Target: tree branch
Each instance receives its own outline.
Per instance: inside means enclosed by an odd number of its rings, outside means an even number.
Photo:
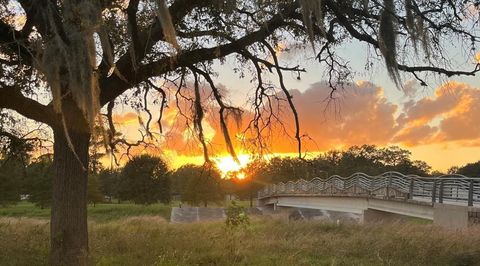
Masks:
[[[18,88],[11,86],[5,86],[0,89],[0,108],[4,108],[13,110],[26,117],[46,124],[51,126],[57,123],[56,114],[53,109],[51,105],[46,106],[41,104],[34,100],[26,97],[22,94]]]
[[[259,29],[236,40],[229,43],[210,48],[202,48],[184,52],[173,57],[167,57],[159,60],[139,67],[136,73],[133,72],[130,60],[123,60],[118,62],[117,66],[119,70],[129,82],[126,82],[116,75],[108,77],[103,77],[100,81],[101,88],[100,103],[103,105],[114,99],[126,90],[143,81],[151,77],[159,76],[179,68],[194,65],[199,62],[211,60],[223,57],[235,52],[240,51],[246,47],[251,45],[264,39],[270,35],[277,29],[286,25],[285,19],[295,12],[298,5],[297,1],[289,6],[281,13],[275,15]]]

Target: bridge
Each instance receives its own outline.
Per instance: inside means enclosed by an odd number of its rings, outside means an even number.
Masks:
[[[480,223],[480,178],[473,178],[460,175],[446,175],[438,177],[422,177],[414,175],[406,175],[396,172],[387,172],[377,176],[372,176],[362,173],[356,173],[348,177],[341,177],[337,175],[324,179],[318,177],[308,181],[301,179],[295,182],[280,183],[267,186],[258,193],[258,205],[273,208],[274,210],[288,208],[304,208],[357,213],[362,215],[364,222],[377,221],[389,221],[401,219],[409,216],[432,220],[434,224],[454,228],[461,228]]]

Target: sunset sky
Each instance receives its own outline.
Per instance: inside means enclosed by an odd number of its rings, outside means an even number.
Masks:
[[[330,149],[343,149],[352,145],[373,144],[380,146],[398,145],[412,151],[413,159],[423,160],[430,164],[434,170],[446,171],[450,167],[480,160],[480,102],[479,77],[454,77],[448,80],[444,77],[430,76],[428,80],[428,87],[422,87],[408,75],[403,78],[403,90],[397,88],[388,77],[382,61],[377,60],[369,70],[365,69],[369,52],[366,46],[355,42],[339,48],[339,54],[347,60],[355,74],[353,83],[337,94],[336,101],[326,101],[331,89],[326,85],[322,67],[315,61],[312,49],[290,49],[279,51],[280,59],[283,63],[291,66],[300,65],[307,70],[298,81],[296,74],[285,74],[286,85],[291,92],[300,116],[301,135],[304,135],[304,154],[312,156]],[[185,123],[175,110],[175,104],[171,101],[165,113],[163,123],[167,133],[160,137],[161,148],[144,152],[158,153],[167,159],[173,168],[188,162],[199,163],[203,160],[199,144],[194,139],[192,133],[185,128]],[[248,101],[252,96],[255,84],[250,82],[251,78],[247,72],[246,77],[242,78],[234,70],[237,66],[228,57],[224,64],[216,63],[214,68],[218,75],[215,81],[223,89],[233,105],[241,107],[245,110],[244,118],[249,112]],[[211,155],[216,160],[222,162],[228,161],[221,132],[213,111],[207,113],[204,129]],[[275,155],[294,155],[296,151],[295,141],[275,127],[269,139],[270,146],[268,151]],[[137,113],[128,108],[117,110],[116,120],[124,133],[134,139],[140,124]],[[452,58],[452,66],[469,70],[474,68],[476,62],[475,53],[464,53],[453,46],[449,48]],[[248,153],[242,146],[239,140],[246,121],[242,122],[239,128],[232,126],[232,135],[236,135],[234,142],[238,153],[243,155],[243,162],[248,161]],[[291,114],[286,110],[281,114],[289,135],[293,134],[293,123]],[[208,95],[208,86],[204,85],[203,91]],[[272,73],[269,77],[274,83],[276,78]],[[140,113],[144,121],[146,114]],[[153,112],[155,120],[158,113]]]
[[[436,170],[445,171],[450,167],[480,160],[480,77],[456,77],[448,78],[431,75],[426,79],[429,86],[422,87],[408,75],[403,76],[403,89],[398,89],[389,78],[383,61],[367,45],[356,42],[349,43],[336,48],[335,52],[347,61],[354,72],[353,83],[338,93],[335,101],[326,101],[331,90],[325,83],[324,69],[315,59],[315,53],[311,47],[296,48],[286,42],[277,47],[279,59],[282,64],[290,66],[298,65],[306,69],[299,80],[294,73],[285,73],[285,81],[299,112],[301,133],[304,143],[304,154],[312,156],[331,149],[344,149],[352,145],[373,144],[380,146],[397,145],[409,149],[414,159],[424,160]],[[191,130],[187,129],[185,121],[176,110],[173,96],[169,95],[170,101],[163,117],[163,125],[166,129],[165,134],[156,136],[158,148],[139,152],[157,153],[167,159],[170,165],[175,168],[185,163],[202,163],[201,149]],[[241,107],[245,112],[240,128],[230,124],[236,150],[242,157],[242,164],[246,164],[249,153],[240,141],[251,110],[248,103],[252,98],[255,85],[249,72],[241,79],[234,69],[243,68],[228,57],[224,63],[215,62],[214,69],[218,75],[214,80],[234,106]],[[237,167],[227,155],[215,110],[207,110],[204,128],[211,156],[220,163],[229,164],[234,171]],[[280,115],[288,132],[281,132],[279,127],[272,127],[272,134],[268,137],[269,147],[268,152],[275,155],[295,155],[296,147],[293,137],[293,119],[287,109]],[[139,136],[138,130],[147,118],[145,112],[138,112],[127,106],[116,108],[115,119],[121,132],[130,140],[137,140]],[[450,44],[445,44],[452,69],[471,70],[480,59],[480,53],[468,49],[453,40]],[[158,116],[158,102],[150,102],[154,122]],[[271,74],[264,77],[278,84],[275,75]],[[209,87],[205,85],[203,91],[206,96],[210,94]],[[152,121],[153,128],[158,131],[158,126]]]

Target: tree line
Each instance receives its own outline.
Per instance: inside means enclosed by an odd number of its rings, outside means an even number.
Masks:
[[[91,169],[88,179],[87,197],[89,203],[94,205],[101,202],[122,202],[126,201],[138,204],[169,203],[174,196],[191,205],[205,205],[212,202],[220,202],[224,197],[224,192],[219,171],[212,166],[185,165],[176,170],[169,171],[166,162],[158,157],[147,155],[140,155],[132,158],[122,168],[108,169],[94,163],[96,161],[91,159]],[[18,202],[22,199],[27,200],[42,208],[50,207],[52,199],[52,189],[51,185],[53,174],[53,157],[49,154],[34,159],[27,165],[23,165],[18,160],[10,159],[0,161],[0,205],[6,205]]]
[[[149,155],[141,155],[134,157],[121,168],[111,169],[104,168],[95,158],[90,161],[90,172],[87,193],[89,203],[94,205],[101,202],[117,202],[128,201],[137,204],[167,203],[177,200],[193,206],[207,206],[212,203],[222,203],[227,195],[231,195],[242,200],[250,200],[252,204],[258,190],[267,184],[292,181],[317,177],[325,178],[332,175],[348,176],[356,172],[363,172],[373,176],[389,171],[394,171],[422,176],[442,175],[442,173],[433,171],[425,161],[412,160],[410,151],[396,146],[381,148],[371,145],[362,146],[353,146],[345,150],[331,150],[311,159],[287,158],[275,157],[269,160],[258,159],[251,161],[241,172],[245,178],[239,178],[238,172],[231,172],[226,178],[222,178],[219,170],[213,164],[198,165],[188,164],[173,170],[169,170],[166,162],[160,158]],[[50,207],[52,194],[53,157],[50,153],[34,159],[28,159],[28,164],[24,165],[18,157],[27,158],[26,154],[18,154],[12,157],[5,157],[0,162],[0,204],[4,205],[20,201],[22,197],[42,208]],[[460,167],[453,167],[448,170],[449,175],[455,173],[470,176],[480,176],[480,161]]]

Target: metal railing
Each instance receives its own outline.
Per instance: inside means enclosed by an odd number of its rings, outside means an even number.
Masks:
[[[372,176],[362,173],[356,173],[346,178],[336,175],[330,177],[326,179],[316,177],[310,181],[301,179],[297,181],[282,182],[267,186],[258,193],[259,198],[284,195],[307,194],[312,195],[336,195],[359,196],[390,198],[395,198],[429,200],[433,203],[437,202],[441,203],[445,200],[464,202],[469,206],[473,206],[474,202],[480,202],[480,178],[473,178],[460,175],[446,175],[438,177],[422,177],[415,175],[406,175],[396,172],[387,172],[377,176]]]

